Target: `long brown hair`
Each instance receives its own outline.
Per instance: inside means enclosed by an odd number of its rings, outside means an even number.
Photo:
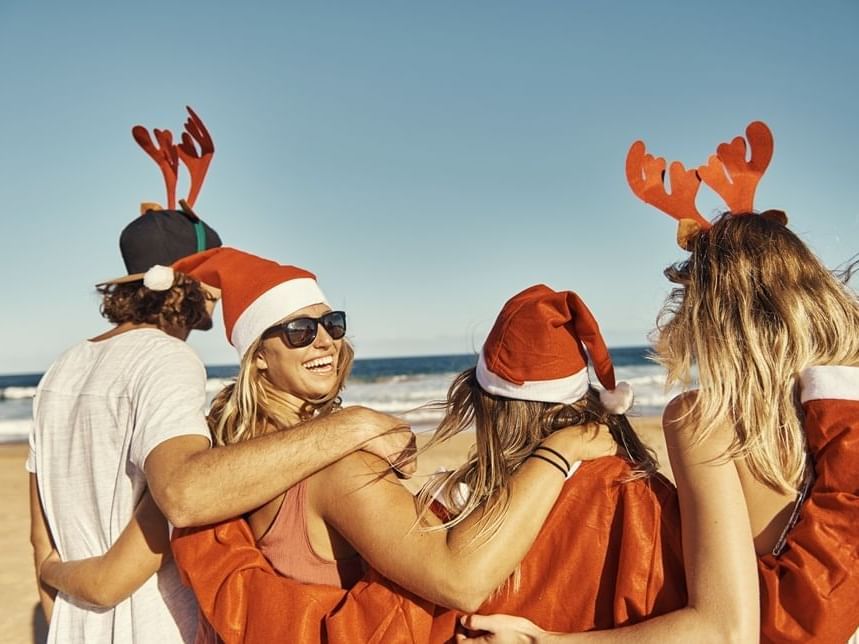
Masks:
[[[605,410],[596,391],[591,388],[583,399],[570,405],[511,399],[490,394],[481,389],[473,367],[458,375],[450,387],[446,401],[438,405],[444,407],[445,416],[424,450],[472,426],[476,435],[476,443],[466,462],[455,471],[435,477],[419,493],[418,502],[426,510],[435,498],[440,498],[455,516],[443,526],[449,527],[460,522],[481,504],[485,503],[475,539],[488,538],[498,529],[509,505],[508,486],[514,471],[531,454],[541,441],[555,431],[564,427],[594,424],[607,425],[614,439],[626,449],[637,476],[647,476],[656,472],[658,465],[653,452],[644,446],[624,415],[612,415]],[[459,493],[460,484],[465,484],[470,492],[464,497]]]
[[[855,293],[823,266],[801,240],[784,225],[757,215],[724,215],[693,241],[690,258],[666,269],[665,274],[678,287],[673,290],[660,313],[655,344],[656,357],[668,369],[668,384],[691,384],[693,366],[697,366],[699,391],[690,415],[701,441],[718,426],[729,422],[736,430],[729,456],[744,456],[754,476],[771,488],[785,492],[797,489],[805,464],[805,440],[795,396],[795,377],[808,366],[830,364],[859,365],[859,303]]]
[[[294,424],[285,412],[287,406],[283,400],[282,394],[257,368],[255,362],[262,340],[258,339],[246,352],[241,362],[237,379],[219,392],[213,401],[208,416],[208,423],[215,445],[233,444],[256,437],[273,430],[283,430]],[[344,339],[341,346],[337,366],[337,381],[331,392],[319,399],[304,402],[300,414],[300,419],[305,420],[315,416],[326,415],[340,408],[341,404],[340,394],[352,367],[354,355],[353,347]]]

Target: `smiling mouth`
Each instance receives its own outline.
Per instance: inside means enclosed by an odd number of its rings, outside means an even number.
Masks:
[[[303,367],[312,373],[319,374],[327,374],[333,372],[334,368],[333,363],[333,356],[325,356],[302,363]]]

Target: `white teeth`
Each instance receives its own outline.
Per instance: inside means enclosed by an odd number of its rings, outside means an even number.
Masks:
[[[326,356],[308,361],[302,364],[305,368],[312,369],[330,366],[333,362],[333,356]]]

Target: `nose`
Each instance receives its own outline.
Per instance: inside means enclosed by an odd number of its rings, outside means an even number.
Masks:
[[[334,342],[322,323],[317,323],[317,334],[313,344],[314,348],[324,349],[330,347]]]

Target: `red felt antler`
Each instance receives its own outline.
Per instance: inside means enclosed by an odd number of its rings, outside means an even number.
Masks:
[[[756,121],[749,124],[745,131],[751,151],[751,160],[746,160],[746,140],[741,137],[736,137],[729,143],[723,143],[718,146],[716,154],[710,157],[707,164],[699,167],[698,172],[701,179],[723,198],[732,214],[752,213],[756,187],[772,159],[774,144],[772,133],[762,121]]]
[[[153,143],[148,131],[143,126],[137,125],[132,128],[133,137],[140,147],[154,160],[161,170],[165,181],[167,194],[168,208],[175,209],[175,198],[178,168],[178,158],[176,146],[173,144],[172,133],[168,130],[153,129],[157,146]]]
[[[626,162],[626,173],[628,182],[634,194],[647,203],[653,205],[678,221],[691,220],[704,229],[709,228],[710,224],[697,210],[695,201],[700,184],[700,179],[694,170],[686,170],[681,162],[672,162],[669,169],[671,188],[670,194],[666,191],[664,181],[666,163],[665,159],[647,154],[643,141],[636,141],[629,149]]]
[[[191,179],[190,189],[186,201],[189,206],[193,207],[200,190],[204,182],[207,171],[215,150],[212,139],[202,120],[190,107],[185,106],[190,116],[185,123],[185,130],[177,147],[179,156],[188,169]],[[199,144],[199,152],[196,148]]]

